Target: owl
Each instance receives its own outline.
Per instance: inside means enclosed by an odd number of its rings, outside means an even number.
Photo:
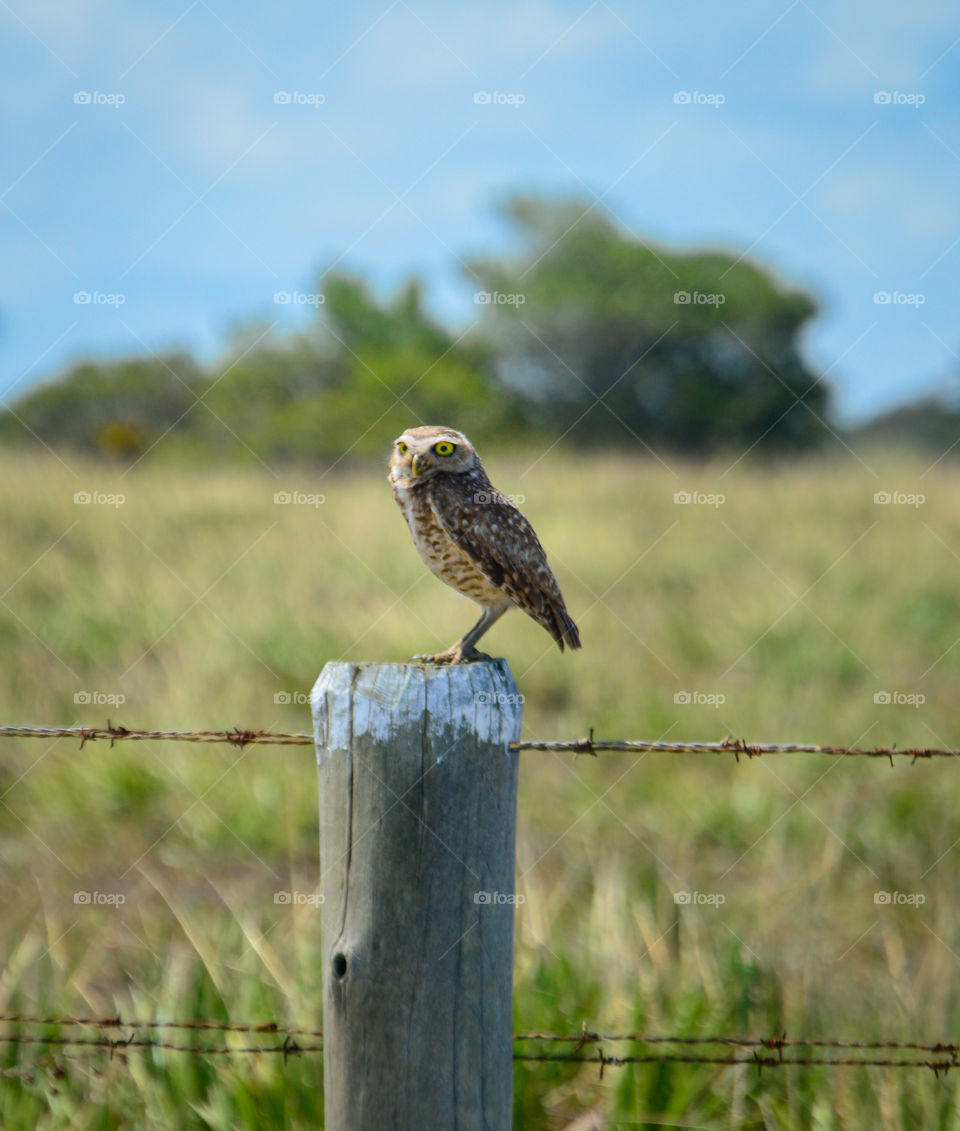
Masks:
[[[450,427],[426,426],[408,429],[393,443],[389,477],[395,499],[403,512],[417,548],[429,569],[439,578],[481,607],[482,614],[476,624],[445,652],[414,657],[419,660],[438,663],[459,663],[489,658],[476,650],[476,642],[508,610],[517,606],[545,628],[562,650],[581,648],[578,628],[566,610],[564,599],[533,528],[516,506],[490,483],[474,447],[464,435]]]

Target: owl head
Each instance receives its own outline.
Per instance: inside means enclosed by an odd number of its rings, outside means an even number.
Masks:
[[[407,429],[394,443],[390,461],[390,480],[401,486],[415,486],[440,473],[466,473],[479,466],[479,459],[473,446],[463,434],[449,427],[437,426],[425,426]]]

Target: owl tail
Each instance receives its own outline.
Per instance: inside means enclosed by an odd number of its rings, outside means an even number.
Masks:
[[[581,645],[578,628],[568,613],[564,605],[560,603],[551,605],[548,609],[547,613],[549,620],[547,627],[562,652],[566,646],[573,650],[580,649]]]

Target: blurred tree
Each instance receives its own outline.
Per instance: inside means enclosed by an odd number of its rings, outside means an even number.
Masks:
[[[127,457],[141,453],[170,429],[180,424],[194,402],[205,377],[196,362],[185,354],[176,353],[163,357],[138,358],[109,362],[85,362],[72,366],[63,377],[32,390],[16,403],[16,412],[0,415],[0,438],[18,440],[29,439],[32,435],[51,445],[60,442],[114,456]]]
[[[486,311],[486,331],[503,383],[538,405],[556,430],[590,442],[666,444],[693,452],[758,444],[769,450],[807,446],[824,437],[829,393],[801,359],[797,336],[817,308],[806,294],[781,288],[769,274],[747,261],[722,253],[681,254],[651,247],[579,201],[552,202],[519,195],[508,202],[503,212],[521,241],[521,255],[512,258],[477,259],[467,266],[482,287],[474,298]]]
[[[329,334],[345,348],[342,380],[326,405],[328,437],[332,444],[347,437],[360,450],[382,451],[399,432],[415,423],[449,423],[470,433],[478,444],[517,436],[532,427],[533,411],[520,396],[503,389],[493,376],[493,368],[484,343],[460,337],[433,321],[424,309],[422,287],[418,279],[407,282],[391,301],[380,305],[362,280],[339,274],[327,279],[323,317]]]
[[[948,400],[932,397],[892,409],[870,420],[850,433],[850,442],[863,445],[898,446],[925,449],[939,455],[949,454],[956,456],[960,447],[960,410],[954,397],[952,403]]]
[[[386,299],[376,295],[361,277],[328,271],[315,286],[314,317],[305,329],[279,336],[266,321],[235,326],[225,356],[205,369],[186,354],[75,365],[60,378],[29,393],[0,419],[0,438],[66,443],[126,459],[149,451],[172,459],[207,453],[261,458],[340,458],[351,451],[368,458],[413,422],[451,423],[484,447],[520,438],[566,436],[596,444],[669,445],[700,454],[722,447],[786,450],[811,445],[826,432],[827,392],[799,356],[798,334],[816,309],[809,296],[783,288],[757,266],[722,254],[679,254],[652,248],[578,202],[552,202],[518,196],[505,209],[522,246],[517,257],[476,261],[470,268],[484,289],[474,296],[485,323],[479,333],[462,334],[435,321],[425,309],[421,282],[412,278]]]
[[[195,424],[212,447],[235,445],[238,439],[263,458],[277,457],[305,458],[382,453],[397,434],[412,423],[446,421],[474,431],[478,438],[516,434],[532,414],[518,396],[505,396],[491,378],[492,368],[481,343],[466,344],[430,318],[424,308],[422,284],[410,279],[392,296],[381,301],[362,278],[336,271],[323,276],[314,291],[324,299],[317,303],[317,321],[309,331],[279,342],[247,332],[236,337],[239,348],[216,367],[203,403],[210,411],[197,413]]]

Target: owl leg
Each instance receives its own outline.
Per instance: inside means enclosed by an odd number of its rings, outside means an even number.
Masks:
[[[479,660],[488,660],[492,657],[475,649],[475,644],[482,636],[507,610],[511,606],[485,606],[479,621],[459,640],[444,652],[436,654],[424,654],[415,656],[414,659],[425,662],[442,663],[464,663]]]

